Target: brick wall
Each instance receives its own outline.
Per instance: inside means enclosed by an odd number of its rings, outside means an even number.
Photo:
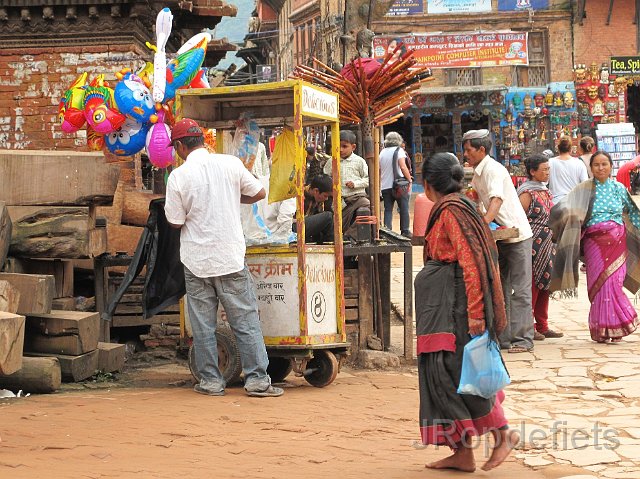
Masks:
[[[140,58],[149,58],[150,54],[138,50],[132,45],[105,45],[88,47],[65,47],[58,49],[0,49],[0,149],[34,149],[87,150],[86,133],[84,129],[74,134],[66,134],[59,128],[57,120],[58,103],[63,93],[81,72],[88,72],[90,78],[102,73],[108,81],[115,82],[115,72],[125,67],[137,68],[141,63]]]
[[[634,56],[638,54],[638,46],[636,40],[636,27],[633,23],[636,3],[632,0],[616,0],[613,4],[613,9],[610,24],[606,26],[606,22],[610,2],[602,0],[603,1],[590,1],[586,3],[586,16],[583,20],[583,24],[575,23],[574,28],[574,49],[575,63],[583,63],[588,65],[595,61],[599,65],[603,63],[609,64],[610,56]]]

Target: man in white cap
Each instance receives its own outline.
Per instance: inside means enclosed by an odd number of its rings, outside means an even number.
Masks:
[[[485,210],[484,219],[487,224],[494,222],[502,226],[519,228],[519,237],[498,242],[499,262],[508,319],[507,327],[500,337],[501,347],[512,352],[524,352],[532,350],[534,330],[532,312],[532,232],[526,215],[522,207],[507,169],[489,155],[492,145],[489,130],[468,130],[462,139],[465,159],[474,169],[472,184]]]

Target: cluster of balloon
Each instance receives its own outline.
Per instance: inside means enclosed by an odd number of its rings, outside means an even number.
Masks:
[[[124,68],[115,74],[117,81],[113,88],[104,79],[104,75],[99,75],[88,83],[88,73],[82,73],[65,92],[59,104],[58,115],[60,126],[65,133],[73,133],[87,126],[87,145],[94,150],[106,148],[112,153],[119,156],[131,156],[146,148],[150,162],[160,169],[175,163],[175,153],[169,143],[171,128],[174,122],[172,113],[176,90],[183,88],[209,88],[205,70],[202,66],[211,37],[210,33],[200,33],[188,40],[168,63],[165,47],[171,32],[173,17],[169,8],[163,8],[156,18],[156,45],[146,44],[154,52],[153,63],[147,62],[145,66],[135,73],[129,68]]]

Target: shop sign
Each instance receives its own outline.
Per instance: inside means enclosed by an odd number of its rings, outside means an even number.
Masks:
[[[329,119],[338,119],[338,100],[335,94],[320,91],[310,86],[304,85],[302,87],[302,113],[318,117]]]
[[[492,9],[491,4],[491,0],[428,0],[427,7],[427,14],[452,14],[463,13],[490,12]]]
[[[268,65],[257,65],[256,70],[256,83],[260,84],[263,83],[267,83],[275,81],[275,77],[274,73],[275,67]]]
[[[548,8],[549,0],[498,0],[498,11],[516,11],[534,9],[532,10],[546,9]]]
[[[399,16],[416,15],[422,15],[424,10],[423,5],[423,0],[396,0],[394,4],[390,8],[386,16]]]
[[[619,76],[640,75],[640,56],[636,56],[634,57],[611,57],[610,66],[611,66],[610,71],[611,75]]]
[[[415,51],[414,58],[419,62],[417,66],[432,68],[497,66],[502,65],[528,65],[528,57],[527,32],[490,32],[488,33],[412,35],[393,37],[382,36],[374,38],[374,58],[383,59],[387,52],[387,45],[394,40],[401,40],[406,48]]]

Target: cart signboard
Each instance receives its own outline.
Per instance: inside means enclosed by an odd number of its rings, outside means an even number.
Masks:
[[[322,91],[310,85],[302,85],[301,89],[302,99],[302,114],[319,118],[330,120],[338,120],[338,95],[327,91]]]
[[[247,265],[254,280],[263,335],[269,337],[300,336],[298,282],[298,268],[296,256],[254,255],[248,255],[247,260]]]
[[[307,292],[307,312],[308,334],[313,336],[318,335],[337,334],[336,311],[336,279],[335,260],[331,254],[320,254],[308,253],[305,273]]]

